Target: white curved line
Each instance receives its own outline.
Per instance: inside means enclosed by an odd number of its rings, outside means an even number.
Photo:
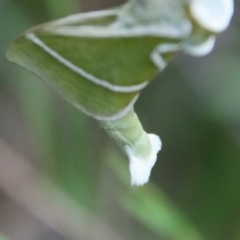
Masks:
[[[128,86],[121,86],[112,84],[106,81],[98,78],[75,65],[55,51],[49,47],[42,41],[32,33],[28,33],[27,35],[26,33],[26,38],[37,45],[43,50],[54,58],[59,62],[73,71],[78,74],[90,81],[100,86],[108,89],[115,92],[128,93],[140,91],[142,89],[148,84],[148,81],[142,82],[144,83]]]
[[[184,46],[184,50],[185,52],[194,56],[202,56],[206,55],[212,51],[214,47],[216,41],[216,37],[214,36],[210,36],[206,41],[198,45],[191,45],[187,43]]]
[[[64,24],[65,25],[69,24],[73,24],[79,21],[82,21],[89,20],[102,17],[113,16],[118,16],[119,10],[120,9],[109,9],[111,10],[107,10],[95,11],[83,13],[71,15],[55,21],[49,23],[49,26],[54,27]]]
[[[96,119],[96,120],[103,121],[114,121],[119,119],[125,116],[128,112],[132,110],[133,107],[139,96],[139,94],[137,94],[134,98],[127,106],[116,113],[116,114],[109,116],[98,115],[93,113],[89,111],[85,108],[79,104],[76,104],[71,102],[75,107],[79,109],[84,113]]]
[[[164,70],[168,63],[165,61],[162,55],[164,53],[166,53],[178,51],[181,49],[181,44],[171,43],[162,43],[164,44],[159,44],[154,50],[151,54],[151,59],[152,61],[155,65],[160,71]]]
[[[132,37],[151,36],[156,37],[179,38],[183,38],[189,35],[191,31],[191,25],[187,20],[182,26],[178,28],[173,26],[169,24],[153,24],[145,26],[146,25],[140,25],[128,28],[119,26],[116,24],[111,25],[107,27],[97,26],[59,26],[54,28],[50,25],[44,28],[44,31],[49,32],[53,34],[59,35],[63,35],[81,37],[104,38],[109,37],[107,38],[126,37]]]

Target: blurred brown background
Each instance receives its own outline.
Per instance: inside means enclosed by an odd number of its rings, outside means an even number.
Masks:
[[[126,157],[98,125],[94,120],[86,116],[64,101],[53,89],[31,74],[5,60],[4,56],[7,45],[26,29],[34,25],[81,11],[89,11],[118,5],[124,1],[117,0],[44,0],[40,1],[24,0],[0,0],[0,162],[0,240],[119,240],[158,240],[240,240],[240,44],[240,36],[239,1],[235,2],[235,15],[229,28],[223,33],[219,35],[215,49],[210,55],[202,58],[193,58],[182,53],[178,54],[165,71],[160,75],[145,89],[136,105],[136,110],[146,130],[160,135],[164,146],[152,174],[151,183],[141,188],[130,188]]]

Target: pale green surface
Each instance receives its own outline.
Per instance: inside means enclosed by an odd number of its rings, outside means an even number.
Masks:
[[[115,38],[91,38],[75,37],[43,34],[36,35],[48,46],[70,61],[75,65],[90,73],[100,79],[102,79],[115,85],[125,86],[129,86],[152,80],[152,78],[159,72],[152,62],[150,58],[150,54],[159,43],[166,42],[168,40],[155,37],[137,37]]]

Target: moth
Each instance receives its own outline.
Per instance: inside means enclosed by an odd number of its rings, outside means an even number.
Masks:
[[[224,31],[228,26],[233,14],[234,6],[233,0],[132,0],[127,3],[116,8],[73,15],[34,27],[27,31],[9,46],[6,56],[8,60],[17,64],[32,72],[57,89],[65,99],[88,115],[96,119],[119,144],[123,149],[128,157],[132,185],[139,186],[148,182],[152,168],[156,162],[157,156],[162,144],[160,138],[154,134],[149,134],[145,132],[134,110],[134,105],[142,89],[146,87],[156,74],[163,71],[173,56],[181,50],[196,56],[202,56],[209,53],[213,49],[217,33]]]

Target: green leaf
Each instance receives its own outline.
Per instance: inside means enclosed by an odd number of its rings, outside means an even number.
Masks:
[[[200,4],[198,0],[188,3],[191,14],[200,14],[199,26],[194,23],[185,7],[185,3],[171,3],[152,0],[143,4],[139,1],[133,1],[121,7],[108,10],[73,15],[62,19],[35,27],[27,31],[8,48],[7,59],[24,67],[55,87],[66,99],[86,113],[100,120],[112,118],[120,118],[131,109],[139,93],[157,73],[165,68],[173,55],[183,48],[190,53],[197,55],[202,55],[211,51],[214,45],[215,37],[204,23],[201,27],[202,12],[194,8]],[[226,7],[226,14],[224,21],[225,26],[230,21],[233,9],[233,4],[231,0],[226,5],[220,7],[223,11]],[[207,11],[211,11],[211,6],[204,2],[199,6]],[[219,17],[213,14],[212,21]]]
[[[134,92],[126,94],[113,92],[105,88],[98,86],[82,77],[81,76],[62,64],[23,36],[16,40],[13,45],[11,45],[8,51],[7,58],[12,61],[17,63],[40,77],[52,85],[69,101],[74,105],[80,108],[84,108],[90,113],[94,115],[110,116],[118,112],[133,100],[137,93]]]
[[[157,73],[158,69],[151,58],[151,54],[159,44],[168,44],[178,42],[178,40],[150,34],[145,34],[132,33],[132,29],[124,28],[121,29],[122,33],[118,37],[118,30],[112,33],[111,25],[116,23],[119,11],[117,9],[99,12],[98,14],[80,14],[46,24],[38,26],[28,31],[9,46],[7,53],[7,59],[24,67],[55,87],[69,102],[81,109],[86,113],[100,120],[106,118],[117,115],[127,108],[131,108],[135,101],[139,93]],[[172,54],[169,51],[164,53],[162,57],[167,61]],[[143,31],[149,31],[146,26]]]

